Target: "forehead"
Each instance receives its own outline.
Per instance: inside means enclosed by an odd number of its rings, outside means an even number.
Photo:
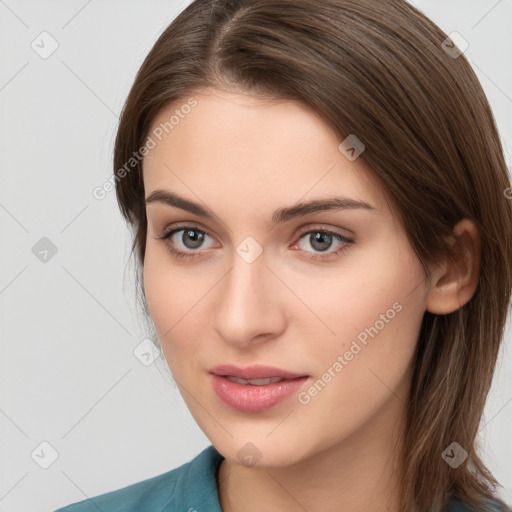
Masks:
[[[144,181],[146,194],[156,188],[195,193],[210,196],[220,191],[224,198],[242,197],[250,204],[258,200],[261,207],[273,198],[278,203],[293,203],[305,198],[337,194],[355,195],[374,204],[379,209],[383,207],[383,193],[370,170],[361,158],[350,162],[339,149],[340,139],[312,108],[300,101],[269,98],[208,88],[195,91],[165,107],[153,121],[149,135],[154,139],[155,145],[144,158]]]

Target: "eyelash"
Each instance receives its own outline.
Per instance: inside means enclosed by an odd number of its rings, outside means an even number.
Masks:
[[[307,257],[314,260],[323,260],[333,256],[337,256],[350,247],[350,245],[355,241],[336,232],[326,229],[316,228],[318,229],[312,229],[302,232],[299,236],[299,240],[305,236],[314,233],[319,233],[331,235],[339,241],[345,243],[339,249],[333,252],[326,253],[326,255],[321,254],[312,256]],[[154,237],[158,240],[168,240],[176,233],[182,231],[193,231],[207,235],[213,238],[207,231],[191,226],[185,226],[187,225],[168,229],[159,237]],[[171,244],[166,244],[169,251],[172,255],[178,258],[191,259],[201,256],[200,251],[185,252],[176,250]]]

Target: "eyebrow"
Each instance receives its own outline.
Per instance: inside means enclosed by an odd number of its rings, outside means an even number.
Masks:
[[[272,222],[276,224],[285,222],[295,218],[322,211],[354,209],[364,209],[376,211],[376,208],[364,201],[343,197],[332,197],[332,198],[312,200],[289,207],[280,208],[275,211],[272,216]],[[199,204],[179,196],[174,193],[156,188],[145,200],[145,204],[156,203],[160,203],[179,208],[201,217],[212,219],[217,216],[210,209]]]

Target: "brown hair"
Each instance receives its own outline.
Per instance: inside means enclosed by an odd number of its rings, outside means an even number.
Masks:
[[[169,104],[207,85],[281,98],[298,99],[310,105],[340,137],[340,142],[353,133],[367,146],[362,157],[382,183],[428,276],[428,265],[449,252],[445,242],[457,220],[471,218],[480,230],[482,249],[479,283],[473,298],[457,311],[443,316],[425,312],[415,356],[415,366],[407,412],[407,426],[403,441],[400,482],[401,512],[438,512],[452,499],[458,499],[479,510],[485,510],[487,499],[503,505],[496,496],[497,482],[477,454],[475,441],[498,355],[510,303],[512,280],[512,203],[503,193],[510,186],[503,150],[494,119],[483,89],[464,55],[456,57],[441,45],[448,36],[423,14],[403,0],[196,0],[180,13],[159,38],[139,70],[123,110],[114,149],[114,170],[121,169],[144,143],[156,115]],[[145,211],[142,161],[121,178],[116,174],[116,193],[121,211],[134,231],[132,252],[136,252],[139,273],[144,263],[147,220]],[[469,453],[467,461],[454,470],[440,455],[454,441]]]

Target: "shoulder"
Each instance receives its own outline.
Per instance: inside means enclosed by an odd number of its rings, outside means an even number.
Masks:
[[[476,509],[461,501],[452,501],[448,506],[443,512],[512,512],[512,509],[509,507],[502,501],[498,499],[490,500],[488,498],[482,506]]]
[[[54,512],[96,512],[100,510],[104,512],[170,512],[176,510],[187,510],[197,508],[202,504],[209,503],[212,511],[220,511],[216,483],[216,473],[223,458],[213,446],[209,446],[190,461],[168,472],[130,485],[117,490],[84,500],[59,509]]]

